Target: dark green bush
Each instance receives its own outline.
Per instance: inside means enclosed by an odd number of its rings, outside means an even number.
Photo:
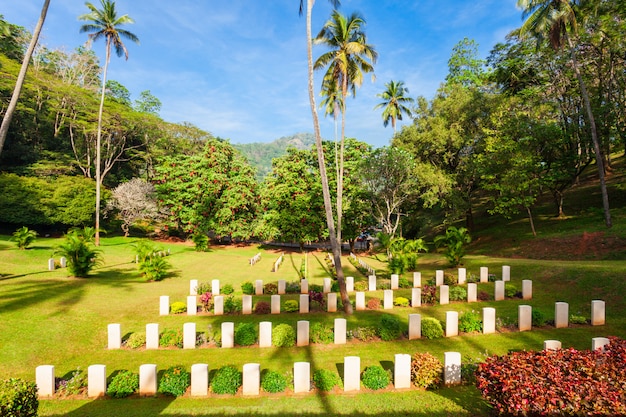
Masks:
[[[255,293],[255,288],[253,283],[248,281],[246,281],[241,284],[242,293],[245,295],[254,295]]]
[[[287,386],[287,380],[283,375],[278,372],[269,370],[262,373],[261,378],[261,388],[266,392],[273,393],[284,392]]]
[[[414,385],[419,388],[432,388],[436,387],[440,384],[442,379],[443,365],[437,358],[430,354],[417,352],[413,355],[411,365],[411,379]]]
[[[158,392],[176,397],[184,395],[191,382],[191,375],[181,366],[174,366],[165,370],[159,380]]]
[[[237,313],[241,312],[242,308],[242,304],[240,300],[235,298],[233,295],[229,295],[224,297],[224,313],[229,314]]]
[[[380,366],[371,366],[366,368],[362,374],[361,380],[364,386],[370,389],[375,390],[386,388],[390,382],[390,371],[387,371]]]
[[[449,300],[452,301],[463,301],[467,300],[467,292],[465,288],[461,286],[456,285],[449,288]]]
[[[378,329],[380,338],[384,341],[389,341],[397,339],[402,335],[401,324],[400,319],[392,315],[386,314],[381,317]]]
[[[296,333],[293,327],[288,324],[284,323],[280,324],[273,329],[272,336],[272,344],[277,347],[291,347],[295,345],[296,339]]]
[[[11,378],[9,379],[0,381],[0,416],[19,417],[36,417],[38,414],[38,400],[36,383],[30,382],[26,382],[20,379]]]
[[[321,391],[330,391],[336,386],[341,386],[342,384],[340,376],[335,372],[329,370],[323,369],[319,369],[314,372],[313,377],[313,382],[316,388]]]
[[[183,335],[180,329],[165,329],[160,336],[159,345],[162,347],[174,347],[183,348]]]
[[[187,310],[187,306],[185,302],[176,301],[178,302],[173,302],[171,305],[170,310],[172,314],[178,314],[185,313]]]
[[[482,331],[482,321],[481,317],[479,313],[474,311],[469,312],[463,312],[459,317],[459,330],[467,333],[474,332],[478,332]]]
[[[334,342],[334,333],[331,327],[321,323],[315,321],[310,327],[310,339],[312,343],[316,343],[327,344]]]
[[[242,384],[242,374],[235,366],[229,365],[217,370],[210,384],[212,391],[217,394],[230,394],[234,395]]]
[[[287,300],[283,305],[283,311],[288,312],[298,312],[299,310],[299,305],[298,301],[294,300]]]
[[[230,284],[225,284],[221,289],[221,294],[228,295],[229,295],[234,293],[234,289],[232,285]]]
[[[191,238],[195,246],[195,250],[198,252],[204,252],[208,251],[209,247],[209,238],[206,234],[197,232],[199,233],[194,233]]]
[[[547,321],[546,317],[543,312],[539,310],[533,309],[532,312],[532,326],[537,327],[541,327],[545,326]]]
[[[440,321],[434,318],[426,317],[427,318],[422,318],[421,323],[421,336],[430,339],[434,339],[443,337],[444,333],[442,326]]]
[[[257,340],[257,334],[256,325],[252,323],[239,323],[236,327],[234,334],[234,339],[236,344],[240,346],[249,346],[255,344]]]
[[[285,292],[288,294],[296,294],[300,293],[301,289],[301,286],[300,281],[292,281],[290,282],[286,282]]]
[[[107,395],[108,395],[114,398],[123,398],[133,394],[139,389],[139,375],[127,370],[121,370],[111,380],[107,388]]]

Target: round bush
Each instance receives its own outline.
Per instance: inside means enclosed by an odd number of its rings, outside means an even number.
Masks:
[[[146,336],[145,332],[134,332],[136,333],[132,333],[126,341],[126,346],[132,349],[136,349],[141,347],[145,345],[146,341]]]
[[[547,320],[543,312],[542,311],[533,309],[532,312],[532,326],[537,327],[542,327],[546,325]]]
[[[362,375],[361,379],[364,386],[370,389],[375,390],[386,388],[390,382],[390,377],[389,372],[384,370],[381,366],[371,366],[366,368]]]
[[[227,365],[217,370],[210,384],[213,392],[217,394],[230,394],[234,395],[242,384],[242,373],[235,367],[231,365]]]
[[[236,344],[240,346],[249,346],[254,344],[257,340],[257,335],[256,326],[252,323],[239,323],[235,329],[234,338]]]
[[[277,284],[273,283],[266,283],[264,287],[264,294],[270,295],[274,295],[278,293],[278,288]]]
[[[330,391],[336,386],[341,386],[341,379],[337,373],[329,370],[323,369],[319,369],[314,372],[313,377],[313,381],[316,388],[321,391]]]
[[[261,388],[266,392],[273,393],[284,392],[287,386],[287,380],[283,375],[278,372],[274,371],[268,371],[262,374],[261,381]]]
[[[252,282],[246,281],[241,284],[242,293],[245,295],[254,295],[255,293],[255,288]]]
[[[430,339],[434,339],[443,337],[444,333],[442,326],[440,321],[434,318],[426,317],[421,320],[421,336]]]
[[[518,293],[518,289],[517,288],[514,284],[506,283],[505,286],[505,296],[508,298],[512,298],[516,297]]]
[[[443,365],[437,358],[430,354],[417,352],[413,355],[411,365],[411,379],[414,385],[419,388],[434,388],[440,384],[443,370]]]
[[[283,323],[284,324],[280,324],[273,329],[272,336],[272,344],[277,347],[294,347],[296,340],[296,333],[294,329],[291,325]]]
[[[474,332],[478,332],[482,331],[482,320],[478,312],[472,311],[470,312],[463,312],[459,317],[459,330],[467,333]]]
[[[190,381],[191,377],[189,372],[188,372],[181,366],[174,366],[165,370],[159,380],[158,392],[176,397],[182,396],[190,385]]]
[[[457,285],[450,287],[449,294],[449,300],[452,301],[465,301],[467,298],[467,292],[465,288],[461,286],[455,286]]]
[[[221,294],[228,295],[232,294],[234,293],[234,289],[232,285],[230,284],[225,284],[221,289]]]
[[[286,300],[283,306],[283,310],[286,312],[298,312],[299,310],[299,305],[297,301],[295,300]]]
[[[184,313],[187,311],[187,307],[186,303],[178,301],[173,303],[172,304],[170,308],[171,313],[174,314],[179,314]]]
[[[367,308],[372,310],[376,310],[380,309],[380,300],[377,298],[372,298],[367,301]]]
[[[399,288],[405,289],[412,288],[412,283],[405,277],[400,276],[399,279],[398,284]]]
[[[409,305],[409,301],[407,298],[403,297],[396,297],[394,300],[393,304],[396,306],[403,307],[408,307]]]
[[[139,375],[127,370],[121,370],[112,379],[107,388],[107,395],[108,395],[114,398],[123,398],[133,394],[139,389]]]
[[[380,322],[378,330],[380,338],[384,341],[389,341],[397,339],[401,336],[401,323],[398,317],[386,314],[382,316]]]
[[[319,322],[314,322],[310,327],[310,336],[311,342],[316,343],[328,344],[334,342],[334,333],[332,328]]]

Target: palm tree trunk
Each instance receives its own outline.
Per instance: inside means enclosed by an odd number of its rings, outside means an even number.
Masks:
[[[345,114],[346,110],[347,84],[347,74],[344,75],[342,82],[342,117],[341,136],[339,160],[339,171],[337,179],[337,239],[339,243],[341,252],[342,240],[342,232],[343,188],[344,159],[345,141],[345,122],[346,118]]]
[[[341,264],[341,251],[336,238],[331,200],[330,195],[322,145],[318,116],[315,102],[313,72],[311,22],[312,8],[315,0],[307,0],[306,26],[307,38],[308,85],[309,100],[312,114],[318,159],[326,217],[330,240],[341,297],[346,315],[352,313],[352,305],[347,294],[344,276]]]
[[[98,116],[98,120],[96,144],[96,155],[95,168],[96,190],[95,215],[95,237],[94,242],[95,246],[100,246],[100,211],[101,189],[102,180],[101,171],[101,147],[102,125],[103,110],[105,95],[105,90],[107,73],[110,56],[110,39],[107,37],[105,64],[103,71],[101,97]]]
[[[8,106],[0,126],[0,154],[1,154],[12,118],[16,108],[17,104],[26,75],[27,69],[36,45],[47,14],[50,0],[45,0],[42,9],[39,19],[33,33],[31,41],[23,59],[21,68],[17,78],[15,86]]]

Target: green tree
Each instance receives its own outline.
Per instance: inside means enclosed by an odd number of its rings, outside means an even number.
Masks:
[[[130,97],[130,93],[128,89],[123,85],[117,81],[113,80],[108,80],[106,86],[106,96],[113,100],[114,100],[123,105],[130,107],[131,105]]]
[[[161,109],[162,103],[158,98],[151,94],[150,90],[145,90],[140,93],[140,97],[136,100],[135,99],[134,107],[138,112],[151,114],[158,115]]]
[[[101,0],[101,10],[89,2],[85,3],[90,12],[79,16],[79,20],[90,21],[79,28],[81,33],[92,32],[88,35],[91,42],[104,38],[105,42],[105,62],[102,74],[102,83],[97,132],[96,145],[95,176],[96,180],[95,227],[96,231],[95,242],[97,247],[99,244],[100,210],[101,188],[102,184],[101,171],[101,146],[102,124],[108,66],[110,61],[111,49],[113,47],[117,56],[120,57],[123,55],[128,59],[128,52],[121,38],[125,38],[139,44],[137,36],[131,32],[121,28],[122,25],[131,24],[135,21],[127,15],[118,16],[115,6],[115,2],[110,0]]]
[[[456,44],[453,48],[452,54],[448,62],[449,73],[446,77],[446,82],[458,83],[466,87],[482,85],[486,75],[484,69],[485,61],[478,58],[478,44],[472,39],[465,38]]]
[[[403,113],[404,114],[411,118],[412,110],[406,105],[414,102],[413,98],[407,96],[409,92],[402,81],[397,82],[392,80],[385,84],[386,90],[382,93],[376,95],[384,101],[375,106],[374,109],[383,108],[382,119],[383,117],[383,124],[386,128],[390,121],[395,135],[396,131],[396,120],[402,120]]]

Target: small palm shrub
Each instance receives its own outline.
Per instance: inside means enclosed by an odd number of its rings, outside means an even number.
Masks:
[[[37,385],[33,382],[27,382],[20,379],[12,378],[5,380],[0,380],[0,416],[23,417],[37,417],[38,413],[38,407],[39,403],[37,393]]]
[[[174,366],[165,370],[159,380],[158,392],[176,397],[181,396],[185,393],[190,385],[191,379],[191,374],[181,366]]]
[[[384,341],[389,341],[397,339],[402,335],[401,324],[400,319],[396,316],[386,314],[381,317],[378,329],[379,337]]]
[[[170,265],[159,253],[161,248],[158,248],[148,240],[140,240],[134,245],[136,257],[138,264],[138,268],[147,281],[160,281],[167,275]]]
[[[443,337],[444,333],[443,328],[440,321],[434,318],[426,317],[421,320],[421,336],[430,339],[434,339]]]
[[[191,238],[195,246],[195,250],[198,252],[204,252],[208,251],[209,247],[209,239],[207,235],[203,233],[198,232],[193,234]]]
[[[286,300],[283,306],[283,310],[286,312],[298,312],[299,310],[299,305],[297,301],[295,300]]]
[[[444,255],[453,267],[458,266],[465,255],[465,246],[471,242],[471,237],[468,230],[465,227],[457,228],[451,225],[446,231],[445,235],[436,236],[434,241],[436,246],[439,247],[445,245]]]
[[[328,344],[334,342],[334,333],[331,327],[326,325],[319,322],[316,322],[311,325],[310,330],[310,336],[311,342],[315,343]]]
[[[139,375],[128,370],[121,370],[111,380],[107,387],[107,395],[108,395],[114,398],[123,398],[133,394],[139,389]]]
[[[272,344],[277,347],[294,347],[296,340],[296,333],[294,329],[291,325],[284,323],[277,325],[273,330],[272,335]]]
[[[257,340],[257,333],[255,324],[251,323],[239,323],[236,328],[234,334],[234,340],[237,345],[242,346],[249,346],[254,344]]]
[[[413,355],[411,365],[411,379],[414,385],[419,388],[435,388],[441,383],[442,379],[443,365],[437,358],[430,354],[417,352]]]
[[[33,243],[38,235],[36,231],[28,229],[29,228],[25,226],[20,228],[13,232],[11,240],[17,243],[18,248],[24,250]]]
[[[366,368],[362,374],[361,379],[364,386],[370,389],[375,390],[386,388],[390,382],[390,371],[387,371],[380,366],[371,366]]]
[[[237,313],[241,312],[242,308],[242,304],[240,300],[235,298],[233,295],[229,295],[224,298],[224,313],[229,314]]]
[[[145,345],[146,343],[146,336],[145,332],[134,332],[136,333],[132,333],[126,341],[126,345],[128,348],[135,349],[139,348]]]
[[[217,370],[210,384],[213,392],[217,394],[230,394],[234,395],[242,384],[242,374],[235,366],[227,365]]]
[[[482,321],[481,317],[479,313],[474,311],[469,312],[463,312],[459,317],[459,330],[467,333],[474,332],[478,332],[482,331]]]
[[[274,393],[284,392],[287,386],[287,379],[281,373],[274,371],[269,371],[269,370],[261,374],[261,387],[265,392]]]
[[[86,228],[82,230],[76,229],[70,230],[66,235],[65,240],[58,248],[55,253],[59,254],[67,259],[67,267],[72,276],[79,277],[87,277],[90,271],[101,263],[101,252],[93,247],[93,238],[91,235],[91,228]]]
[[[313,382],[316,388],[321,391],[331,391],[334,387],[342,385],[341,379],[339,375],[335,372],[329,370],[323,369],[319,369],[314,372],[313,377]]]

